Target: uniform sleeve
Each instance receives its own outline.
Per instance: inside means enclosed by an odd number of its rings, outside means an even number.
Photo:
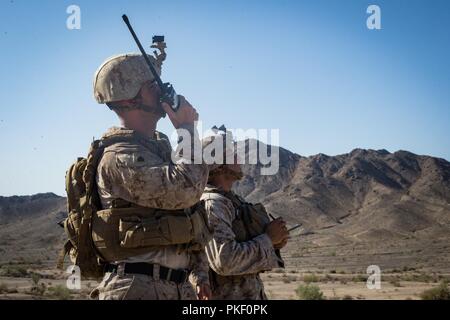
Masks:
[[[256,273],[271,269],[278,266],[278,260],[270,238],[265,234],[260,235],[249,241],[243,242],[237,242],[232,227],[232,222],[234,218],[234,210],[231,203],[227,198],[222,199],[210,199],[205,202],[206,210],[208,214],[209,222],[214,231],[212,240],[206,245],[206,251],[209,263],[212,269],[220,275],[236,275]]]
[[[110,186],[111,192],[115,197],[119,197],[127,201],[146,207],[173,210],[186,208],[195,204],[200,198],[206,184],[208,175],[208,167],[205,163],[195,164],[189,163],[188,159],[181,157],[176,163],[165,161],[157,154],[141,146],[135,150],[128,152],[113,152],[105,153],[101,161],[101,166],[100,175],[104,176],[109,183],[105,184]]]
[[[209,284],[209,266],[207,257],[205,251],[201,250],[202,251],[197,251],[190,254],[190,262],[191,276],[194,283],[198,285],[203,284]]]

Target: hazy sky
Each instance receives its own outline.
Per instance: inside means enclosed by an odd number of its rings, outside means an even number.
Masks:
[[[449,126],[450,102],[450,1],[265,1],[261,0],[99,1],[45,1],[1,0],[0,5],[0,91],[1,95],[0,122],[0,195],[27,194],[52,191],[63,196],[65,170],[77,156],[85,156],[93,136],[98,137],[109,127],[118,123],[113,113],[93,100],[92,81],[94,72],[107,57],[119,53],[136,51],[136,47],[121,19],[121,14],[127,13],[147,49],[153,34],[165,34],[168,47],[168,57],[163,68],[163,79],[167,80],[197,108],[206,128],[223,123],[232,128],[280,128],[280,145],[304,156],[320,153],[334,155],[348,152],[355,148],[387,149],[390,153],[400,149],[450,159]],[[81,30],[67,30],[66,25],[66,7],[76,3],[81,9]],[[366,26],[367,8],[371,4],[380,5],[382,30],[368,30]],[[159,129],[170,133],[172,129],[168,119],[163,119]]]

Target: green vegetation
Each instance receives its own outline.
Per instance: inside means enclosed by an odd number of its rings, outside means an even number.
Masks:
[[[33,285],[30,289],[30,294],[38,296],[43,296],[45,293],[47,288],[45,284],[43,283],[35,285]]]
[[[282,268],[275,268],[277,269],[273,269],[272,272],[275,273],[285,273],[285,270]]]
[[[71,294],[70,290],[66,287],[61,285],[57,285],[57,286],[48,288],[48,296],[59,300],[70,300],[71,298]]]
[[[390,280],[389,283],[393,285],[395,287],[401,287],[401,283],[400,283],[399,279],[394,278]]]
[[[403,268],[403,272],[411,271],[415,271],[417,269],[413,267],[409,267],[405,266]]]
[[[43,283],[39,283],[42,277],[40,274],[32,272],[31,274],[32,286],[30,289],[30,293],[34,295],[41,296],[45,294],[46,290],[47,289],[45,284]]]
[[[16,293],[18,292],[16,288],[11,289],[11,287],[10,289],[6,283],[0,283],[0,294],[9,293]]]
[[[325,299],[323,294],[319,287],[316,285],[307,284],[305,285],[301,285],[296,289],[296,293],[299,299],[304,300],[323,300]]]
[[[444,281],[443,281],[436,287],[423,291],[420,295],[421,299],[424,300],[450,300],[450,291],[448,287],[448,283]]]
[[[297,280],[297,278],[293,276],[287,276],[285,273],[282,278],[283,283],[289,283],[293,281]]]
[[[352,280],[354,282],[366,282],[367,280],[367,276],[365,276],[360,274],[358,275],[353,277]]]
[[[314,274],[308,274],[303,276],[303,280],[306,284],[307,283],[319,282],[319,277]]]
[[[3,265],[0,269],[0,274],[1,276],[12,277],[26,277],[28,276],[28,272],[26,268],[22,266],[18,265]]]
[[[421,274],[404,274],[399,276],[400,280],[404,281],[419,282],[429,283],[432,282],[438,282],[439,277],[435,275],[431,275],[423,273],[419,273]]]
[[[40,274],[32,272],[31,275],[31,279],[33,283],[33,285],[38,285],[38,284],[42,277]]]

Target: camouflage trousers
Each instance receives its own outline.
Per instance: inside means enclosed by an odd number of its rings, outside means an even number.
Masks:
[[[215,274],[211,274],[212,296],[212,300],[267,300],[267,297],[264,291],[264,286],[262,281],[258,274],[235,276],[222,276]]]
[[[102,281],[90,294],[91,299],[108,300],[196,300],[196,295],[193,286],[189,281],[179,284],[170,281],[155,279],[150,276],[138,274],[126,274],[120,275],[116,273],[106,273]]]

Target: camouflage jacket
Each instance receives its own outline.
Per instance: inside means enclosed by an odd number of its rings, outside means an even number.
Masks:
[[[145,207],[173,210],[187,208],[197,203],[205,187],[208,175],[208,169],[206,164],[187,164],[182,157],[175,164],[171,160],[172,149],[168,137],[156,131],[153,139],[142,136],[140,142],[123,152],[121,148],[107,147],[98,165],[96,181],[100,198],[103,208],[110,208],[113,199],[121,199]],[[196,254],[189,254],[184,251],[177,250],[178,246],[173,245],[158,249],[149,249],[149,253],[126,259],[125,262],[143,262],[152,263],[175,269],[191,269],[194,280],[198,282],[208,281],[207,270],[207,261],[204,252]],[[139,136],[135,131],[123,128],[112,127],[103,137],[133,133]],[[147,147],[148,142],[152,142],[152,148]],[[154,139],[157,143],[157,147],[155,152]]]
[[[206,252],[209,264],[212,270],[219,275],[222,280],[220,283],[212,284],[213,288],[213,298],[218,299],[265,299],[264,288],[258,273],[272,269],[279,266],[279,259],[276,254],[271,241],[267,234],[262,234],[248,241],[242,242],[238,242],[232,227],[236,214],[232,201],[223,195],[217,193],[205,192],[202,197],[204,201],[210,225],[214,231],[213,238],[206,247]]]

